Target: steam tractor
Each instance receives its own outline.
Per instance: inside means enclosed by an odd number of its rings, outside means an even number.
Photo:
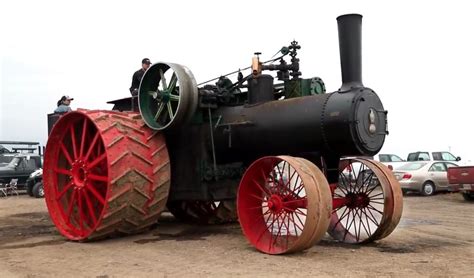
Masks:
[[[336,92],[326,93],[323,81],[317,77],[302,79],[297,55],[300,45],[295,41],[281,49],[276,58],[262,62],[257,52],[249,68],[237,72],[237,81],[231,81],[229,74],[198,85],[191,71],[186,67],[178,64],[161,62],[153,64],[145,73],[140,84],[138,97],[114,101],[114,111],[80,110],[62,115],[51,131],[45,154],[44,180],[46,200],[52,220],[62,235],[73,241],[85,241],[121,234],[138,233],[156,223],[160,215],[166,208],[178,219],[205,224],[239,221],[244,235],[255,248],[264,253],[279,254],[303,250],[312,246],[327,233],[341,242],[356,243],[369,242],[386,237],[396,228],[402,214],[402,195],[399,185],[385,165],[362,157],[375,155],[381,148],[387,134],[387,113],[376,93],[363,85],[361,77],[361,15],[349,14],[338,17],[342,85]]]

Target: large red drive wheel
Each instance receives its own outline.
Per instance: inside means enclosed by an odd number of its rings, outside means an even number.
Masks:
[[[402,192],[399,184],[389,169],[384,165],[376,161],[358,158],[341,160],[339,168],[339,180],[337,184],[332,184],[331,189],[333,193],[333,211],[328,232],[332,237],[340,241],[350,243],[360,243],[371,242],[388,236],[397,226],[401,217],[403,206]]]
[[[280,254],[301,251],[314,245],[327,231],[331,214],[331,196],[328,183],[322,172],[313,164],[305,159],[286,156],[271,156],[261,158],[253,163],[246,171],[241,181],[238,191],[237,208],[240,224],[244,234],[251,244],[256,247],[259,251],[270,254]]]
[[[46,202],[52,220],[61,234],[72,240],[86,240],[108,236],[118,233],[133,233],[141,231],[156,222],[166,204],[170,183],[170,170],[169,159],[164,136],[146,127],[139,114],[110,111],[96,111],[81,110],[65,114],[56,124],[50,135],[46,149],[43,176]]]
[[[202,201],[198,200],[194,201],[172,201],[167,203],[168,210],[179,220],[193,223],[204,224],[218,224],[231,223],[237,221],[236,205],[234,200],[214,201]]]

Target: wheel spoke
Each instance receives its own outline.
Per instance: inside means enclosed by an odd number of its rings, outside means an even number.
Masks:
[[[371,235],[372,235],[371,229],[370,228],[369,217],[366,212],[366,210],[364,207],[362,210],[363,214],[364,213],[366,220],[368,232],[369,237]],[[371,218],[370,220],[372,221]]]
[[[172,109],[171,102],[169,102],[167,103],[168,113],[170,117],[170,119],[171,121],[174,117],[173,111]]]
[[[305,223],[304,223],[296,212],[293,212],[292,215],[297,217],[298,220],[302,226],[303,227],[306,226],[305,225]],[[301,231],[303,231],[303,228],[302,228]]]
[[[296,207],[295,212],[298,213],[303,216],[307,216],[307,214],[303,212],[298,208],[297,209]]]
[[[298,186],[297,188],[295,184],[295,188],[296,187],[293,191],[292,193],[294,193],[294,195],[299,196],[299,194],[302,190],[303,188],[304,190],[304,185],[302,181]],[[296,193],[294,192],[297,191]]]
[[[283,203],[284,207],[289,208],[288,205],[289,204],[296,204],[302,205],[297,208],[307,208],[307,198],[305,197],[303,198],[296,199],[294,200],[286,201]]]
[[[289,242],[289,236],[291,235],[290,230],[290,229],[291,213],[288,213],[286,229],[287,229],[286,240],[286,248],[288,248]]]
[[[179,101],[180,97],[178,95],[174,95],[170,93],[170,100],[175,101]]]
[[[277,165],[276,163],[276,166],[279,176],[276,186],[277,188],[277,190],[280,194],[283,193],[283,189],[281,185],[282,185],[283,175],[283,174],[279,166],[279,162]],[[283,168],[286,162],[284,160],[283,164]]]
[[[278,217],[278,222],[277,220],[278,224],[277,225],[278,231],[275,236],[274,244],[276,244],[280,234],[280,236],[282,236],[281,231],[282,227],[283,229],[285,219],[287,215],[283,210],[281,214],[282,216],[283,214],[283,218],[281,220],[281,225],[280,222],[280,217]]]
[[[350,185],[350,187],[352,192],[357,192],[357,182],[359,175],[358,173],[356,176],[355,170],[354,163],[355,162],[351,163],[351,172],[353,175],[354,184],[351,180]],[[362,167],[359,167],[359,174],[360,172],[360,171]]]
[[[102,153],[101,148],[102,150],[101,145],[101,144],[95,144],[97,145],[97,149],[95,151],[95,156],[98,156]]]
[[[278,220],[279,215],[275,217],[275,214],[272,214],[272,219],[273,219],[270,226],[271,226],[270,231],[270,238],[269,243],[268,250],[271,250],[271,248],[273,240],[273,233],[274,223],[277,218]],[[268,232],[268,227],[267,230]]]
[[[167,86],[165,77],[162,69],[160,67],[159,71],[160,77],[160,82],[161,80],[163,90],[167,90]]]
[[[371,205],[369,203],[367,207],[369,208],[369,209],[377,211],[379,214],[383,215],[383,212],[380,211]]]
[[[298,230],[299,228],[302,232],[303,230],[304,229],[300,227],[296,222],[294,217],[295,215],[296,214],[292,213],[289,215],[291,216],[291,220],[295,229],[295,235],[297,238],[298,234]],[[305,225],[301,223],[301,219],[298,218],[301,224],[304,226]]]
[[[83,155],[84,147],[86,139],[87,124],[87,120],[85,117],[83,125],[81,141],[80,144],[80,148],[79,157],[82,157]]]
[[[97,132],[94,137],[90,145],[89,146],[88,150],[83,160],[86,161],[88,161],[90,154],[91,156],[92,151],[94,148],[94,147],[100,136],[99,132]]]
[[[73,162],[72,158],[71,158],[69,153],[65,147],[63,143],[64,142],[60,142],[60,148],[66,159],[71,166]]]
[[[54,171],[55,172],[59,174],[68,175],[66,176],[71,176],[71,174],[70,170],[59,168],[55,168]]]
[[[250,210],[255,209],[259,209],[266,208],[269,206],[265,205],[262,204],[262,205],[254,207],[247,207],[246,209]]]
[[[107,158],[107,154],[105,153],[102,154],[94,159],[91,163],[87,165],[87,167],[89,170],[92,169],[101,162],[105,160]]]
[[[164,102],[161,102],[159,106],[158,110],[154,117],[154,121],[157,121],[164,108],[165,105]]]
[[[95,180],[95,181],[108,182],[108,177],[106,176],[102,176],[94,174],[89,174],[87,175],[88,179]]]
[[[364,185],[368,184],[367,185],[367,187],[370,187],[370,181],[371,181],[374,174],[372,171],[364,180],[363,178],[361,185],[356,188],[356,192],[359,193],[363,192]]]
[[[367,229],[363,220],[362,217],[365,216],[365,212],[364,212],[362,208],[360,211],[360,224],[361,222],[363,229],[364,227],[364,230],[369,237],[371,234]],[[362,215],[363,213],[364,215]],[[359,227],[360,229],[360,226]]]
[[[289,169],[289,174],[287,175],[291,178],[288,179],[287,186],[290,190],[294,192],[295,191],[296,183],[295,186],[294,185],[293,189],[291,189],[291,181],[296,173],[297,173],[295,169],[292,175],[291,173],[291,177],[290,175],[290,171]],[[290,167],[289,168],[290,170]]]
[[[257,186],[261,191],[263,193],[267,196],[265,197],[269,197],[270,195],[270,193],[265,190],[261,186],[256,180],[253,180],[254,184],[257,185]]]
[[[344,196],[339,194],[335,192],[333,193],[333,197],[341,198],[345,198],[345,194]]]
[[[305,189],[303,181],[301,181],[300,187],[298,191],[298,192],[294,195],[299,196],[303,189]]]
[[[349,225],[349,223],[348,223],[350,218],[348,217],[346,221],[345,230],[343,239],[345,240],[346,237],[349,232],[350,228],[355,221],[354,213],[353,209],[352,211],[351,209],[349,214],[353,213],[352,214],[352,219]]]
[[[73,181],[70,181],[62,190],[55,199],[60,200],[65,193],[73,186],[74,186],[74,185]]]
[[[359,216],[359,212],[361,211],[357,210],[357,214],[356,214],[359,221],[358,232],[357,234],[356,232],[356,239],[358,243],[360,239],[361,230],[362,226],[362,220],[360,214]]]
[[[368,219],[372,221],[370,222],[372,222],[378,227],[379,224],[376,218],[372,213],[370,209],[364,208],[364,212],[367,216]],[[368,215],[365,211],[368,211],[369,213]],[[370,218],[369,216],[370,213]]]
[[[90,217],[91,215],[93,225],[95,226],[97,222],[97,219],[95,215],[95,211],[94,210],[90,199],[87,193],[87,191],[84,191],[83,194],[89,213]]]
[[[376,197],[380,195],[384,196],[382,195],[385,193],[381,192],[380,193],[373,195],[367,197],[370,197],[371,201],[373,199],[384,199],[384,197],[374,198],[372,197]]]
[[[70,220],[72,212],[73,206],[75,201],[76,193],[77,193],[75,189],[74,188],[71,198],[70,197],[68,207],[67,214],[67,219],[69,219]]]
[[[171,78],[170,83],[168,87],[168,92],[169,90],[170,94],[175,90],[177,82],[177,77],[175,72],[173,72],[173,74]]]
[[[348,208],[345,206],[342,206],[338,207],[334,209],[333,208],[333,213],[337,212],[338,211],[343,208]]]
[[[264,197],[255,195],[256,194],[249,193],[249,197],[250,196],[257,199],[263,201],[261,202],[266,202],[266,199]]]
[[[71,144],[72,142],[73,153],[74,157],[72,158],[76,159],[78,158],[77,151],[76,141],[74,129],[72,124],[70,127]]]
[[[78,190],[78,195],[77,193],[79,215],[79,223],[81,232],[84,232],[84,223],[85,217],[83,212],[82,199],[82,190]]]
[[[338,226],[337,225],[341,223],[342,219],[343,219],[348,215],[350,211],[348,207],[345,207],[344,211],[342,212],[341,216],[337,216],[337,214],[335,214],[338,218],[337,222],[332,225],[332,230],[336,230],[334,229]],[[347,210],[347,214],[346,216],[346,212]]]
[[[339,182],[337,188],[340,189],[346,196],[349,192],[349,191],[347,187],[346,180],[347,179],[342,173],[342,171],[339,175],[339,180],[343,182],[342,183],[340,186]]]
[[[271,216],[273,220],[269,225],[265,222],[266,223],[265,226],[266,226],[258,237],[257,240],[257,242],[259,242],[261,238],[265,233],[266,232],[268,231],[271,226],[273,226],[273,224],[275,220],[274,216],[276,215],[272,213]],[[268,218],[267,221],[269,220]]]
[[[94,196],[98,201],[104,205],[106,204],[104,203],[106,203],[104,199],[97,191],[91,183],[89,183],[85,188],[89,190]]]
[[[368,185],[366,192],[365,190],[364,194],[369,195],[378,187],[382,185],[379,182],[377,183],[371,187],[369,182],[369,187]]]

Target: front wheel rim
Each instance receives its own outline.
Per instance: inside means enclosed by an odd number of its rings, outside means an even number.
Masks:
[[[424,187],[424,191],[426,195],[430,195],[433,194],[434,189],[432,185],[430,184],[426,184]]]
[[[255,161],[246,171],[239,186],[237,201],[237,208],[240,224],[244,234],[251,244],[259,251],[270,254],[280,254],[301,251],[314,245],[324,234],[328,227],[331,204],[329,190],[320,192],[319,187],[329,188],[326,179],[319,169],[307,166],[310,162],[303,159],[286,156],[273,157],[269,156]]]
[[[333,193],[333,212],[328,232],[331,236],[339,241],[350,243],[358,243],[371,242],[378,239],[384,238],[392,232],[398,224],[401,216],[403,205],[402,192],[399,184],[389,169],[381,163],[374,161],[360,158],[358,159],[351,159],[341,160],[339,168],[340,173],[339,178],[339,183],[330,185]]]

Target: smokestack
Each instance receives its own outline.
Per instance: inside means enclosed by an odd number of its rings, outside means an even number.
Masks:
[[[362,16],[358,14],[348,14],[346,15],[342,15],[337,18],[338,24],[339,43],[342,79],[342,85],[339,91],[342,92],[347,91],[353,88],[363,87],[362,81],[361,60],[361,30]]]

